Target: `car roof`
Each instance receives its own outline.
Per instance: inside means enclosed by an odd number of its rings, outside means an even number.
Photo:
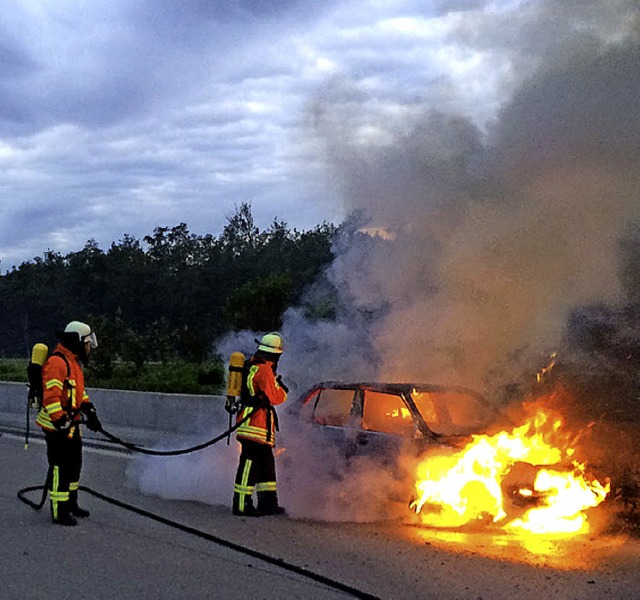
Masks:
[[[469,395],[479,400],[484,401],[483,395],[472,389],[461,386],[449,386],[436,384],[424,383],[390,382],[371,381],[357,382],[331,381],[324,381],[316,384],[304,394],[307,396],[317,390],[324,389],[363,390],[385,393],[393,393],[410,394],[413,392],[420,392],[443,393],[450,392]]]

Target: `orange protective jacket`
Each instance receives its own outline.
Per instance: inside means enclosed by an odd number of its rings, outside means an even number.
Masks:
[[[253,356],[245,367],[245,382],[243,382],[243,405],[237,417],[237,422],[241,421],[251,414],[250,418],[240,425],[236,431],[237,439],[244,439],[275,447],[275,434],[277,427],[277,419],[274,406],[281,404],[287,399],[287,392],[278,384],[271,362]]]
[[[45,362],[42,369],[43,385],[43,392],[42,407],[36,416],[36,422],[44,431],[56,431],[54,423],[64,416],[74,425],[70,431],[70,436],[75,426],[81,419],[80,406],[90,401],[85,389],[83,372],[80,364],[75,354],[59,343],[53,352]],[[63,354],[66,360],[60,356],[55,353]]]

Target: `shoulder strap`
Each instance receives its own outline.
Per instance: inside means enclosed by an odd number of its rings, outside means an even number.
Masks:
[[[257,408],[263,408],[269,404],[267,399],[261,394],[254,396],[251,395],[248,388],[248,378],[252,367],[260,365],[265,363],[265,361],[254,356],[250,359],[246,360],[243,367],[241,395],[241,402],[244,407],[250,406]]]
[[[57,356],[62,358],[65,363],[67,369],[67,373],[66,378],[69,378],[70,374],[70,365],[67,358],[66,357],[63,353],[59,351],[54,351],[51,356]]]

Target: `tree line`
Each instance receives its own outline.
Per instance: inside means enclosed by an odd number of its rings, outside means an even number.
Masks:
[[[340,227],[325,223],[305,232],[290,228],[277,218],[265,231],[255,225],[250,205],[243,202],[228,219],[220,235],[195,235],[184,222],[172,227],[158,227],[141,241],[128,234],[104,252],[94,240],[89,240],[81,250],[64,255],[51,250],[0,276],[0,358],[27,358],[35,342],[55,343],[54,332],[70,320],[80,318],[90,322],[99,334],[100,352],[95,353],[94,368],[107,378],[115,362],[122,361],[141,367],[144,363],[182,361],[198,363],[217,359],[212,354],[217,340],[230,331],[247,329],[258,332],[279,329],[284,312],[291,306],[300,305],[305,291],[333,260],[332,247],[340,236],[344,243],[358,227],[358,216],[349,217]],[[566,318],[566,339],[569,350],[606,362],[607,370],[634,374],[634,387],[640,370],[640,226],[635,225],[620,239],[618,273],[623,293],[617,305],[595,304],[575,307]],[[332,317],[339,303],[330,289],[319,305],[304,305],[309,316]]]
[[[64,255],[51,250],[0,276],[0,317],[3,323],[0,350],[0,357],[26,357],[35,342],[54,343],[54,332],[71,319],[87,320],[99,333],[100,352],[95,355],[106,373],[117,358],[141,366],[146,361],[183,360],[197,363],[209,359],[216,340],[229,331],[243,329],[265,331],[278,329],[284,312],[290,306],[299,302],[305,290],[332,260],[331,247],[337,227],[326,222],[309,231],[299,231],[276,219],[267,230],[261,230],[255,225],[250,205],[244,202],[228,220],[220,236],[192,234],[185,223],[172,227],[158,227],[141,241],[128,234],[104,252],[94,240],[89,240],[81,250]]]

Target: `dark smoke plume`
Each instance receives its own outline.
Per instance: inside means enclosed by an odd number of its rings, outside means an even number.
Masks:
[[[351,245],[338,250],[328,276],[342,296],[343,305],[374,316],[366,324],[367,347],[376,352],[376,378],[387,380],[416,380],[462,384],[485,389],[497,380],[509,381],[517,364],[555,350],[562,340],[568,316],[575,307],[596,303],[615,303],[621,299],[617,245],[631,223],[640,219],[640,41],[637,3],[618,1],[614,10],[609,2],[524,2],[515,13],[489,17],[481,11],[451,35],[475,52],[498,53],[512,65],[504,79],[502,104],[492,120],[480,123],[470,114],[448,113],[440,107],[419,106],[399,120],[358,109],[357,81],[333,81],[314,105],[315,124],[326,144],[329,165],[342,190],[347,211],[366,215],[368,236],[352,236]],[[341,331],[357,332],[348,351],[338,350],[344,359],[358,353],[357,344],[363,336],[362,323],[354,327],[348,319],[340,323]],[[322,364],[320,357],[337,356],[328,335],[314,360],[303,347],[295,351],[315,365]],[[371,376],[355,362],[349,376],[354,379]],[[291,335],[303,328],[297,323]]]

